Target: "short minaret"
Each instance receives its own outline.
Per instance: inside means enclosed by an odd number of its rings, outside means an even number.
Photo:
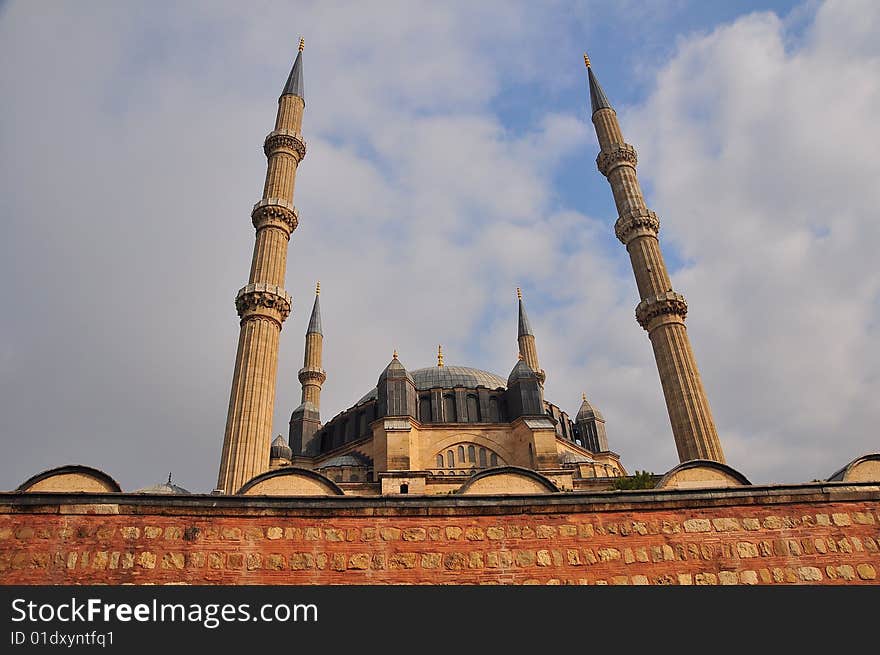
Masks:
[[[705,459],[721,462],[725,461],[713,419],[684,323],[687,311],[685,298],[673,290],[658,240],[659,221],[655,213],[647,209],[636,174],[637,156],[635,149],[624,141],[616,114],[594,74],[588,57],[583,55],[588,72],[592,117],[600,148],[596,166],[610,184],[619,216],[615,224],[615,233],[629,253],[641,301],[636,308],[636,320],[647,331],[652,344],[675,440],[680,460]]]
[[[539,382],[543,387],[546,377],[545,371],[541,369],[539,364],[535,340],[524,306],[521,289],[518,286],[516,290],[518,301],[519,310],[518,325],[518,338],[519,352],[527,364],[535,373]]]
[[[303,368],[298,372],[298,378],[302,386],[302,394],[301,403],[310,402],[316,409],[320,409],[320,394],[322,386],[326,379],[326,373],[322,367],[322,348],[323,340],[321,316],[319,300],[320,292],[320,281],[316,285],[315,298],[309,324],[307,329]]]
[[[293,204],[294,185],[297,168],[305,156],[306,146],[301,134],[304,105],[302,55],[304,44],[301,39],[298,54],[279,100],[275,128],[265,139],[263,148],[268,160],[263,196],[251,213],[256,235],[249,281],[236,295],[235,303],[240,319],[240,332],[218,480],[218,491],[231,495],[254,476],[268,470],[276,383],[279,337],[283,322],[291,312],[291,298],[284,288],[288,242],[298,223],[298,216]]]

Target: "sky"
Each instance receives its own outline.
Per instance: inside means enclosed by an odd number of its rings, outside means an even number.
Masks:
[[[506,377],[517,360],[516,286],[522,288],[546,381],[545,397],[574,415],[583,392],[604,413],[609,444],[629,471],[665,472],[679,463],[648,337],[633,319],[638,297],[626,250],[612,234],[616,213],[609,187],[594,165],[598,148],[590,119],[584,51],[618,114],[626,140],[639,150],[639,177],[648,203],[661,219],[660,241],[675,289],[689,300],[688,331],[728,463],[756,484],[808,482],[825,478],[860,455],[880,450],[880,269],[875,252],[880,202],[880,5],[872,0],[708,3],[684,0],[585,2],[55,2],[41,0],[0,3],[0,306],[0,489],[11,489],[41,470],[69,463],[97,466],[131,491],[168,478],[197,493],[215,487],[239,329],[233,295],[247,282],[254,237],[248,211],[260,198],[266,166],[262,148],[301,35],[304,39],[306,157],[299,168],[294,199],[301,221],[290,242],[286,281],[295,306],[281,333],[274,434],[283,433],[301,392],[297,378],[315,283],[320,279],[326,377],[320,405],[325,422],[373,388],[396,347],[408,369],[432,366],[441,343],[447,365],[474,366]]]

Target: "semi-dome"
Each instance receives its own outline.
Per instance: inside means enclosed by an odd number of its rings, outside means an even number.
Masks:
[[[409,372],[417,390],[422,391],[434,388],[452,388],[456,387],[475,388],[482,386],[491,389],[506,389],[507,384],[505,380],[498,375],[480,369],[460,366],[433,366],[414,370]],[[377,390],[374,388],[360,399],[357,404],[364,403],[377,397]]]

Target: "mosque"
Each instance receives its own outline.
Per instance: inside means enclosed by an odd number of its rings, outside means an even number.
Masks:
[[[653,349],[680,464],[640,489],[625,490],[620,483],[632,479],[609,439],[603,414],[584,397],[574,418],[544,395],[545,372],[539,364],[537,341],[518,288],[518,357],[506,375],[447,363],[439,346],[435,366],[409,369],[395,351],[374,386],[329,421],[321,415],[323,329],[318,285],[305,338],[301,403],[292,409],[287,438],[272,431],[281,326],[291,311],[291,296],[284,290],[288,244],[300,220],[293,203],[295,175],[307,152],[301,129],[305,104],[302,44],[280,96],[275,126],[263,142],[268,164],[263,194],[250,213],[256,234],[249,280],[234,296],[240,328],[217,485],[212,493],[192,493],[172,480],[128,493],[107,473],[83,465],[66,465],[34,475],[13,491],[0,492],[0,571],[6,584],[679,584],[877,584],[880,561],[880,453],[863,454],[826,479],[797,485],[754,486],[740,473],[727,465],[685,325],[687,302],[672,286],[658,241],[659,218],[646,206],[636,173],[637,153],[624,139],[618,119],[586,56],[591,111],[600,150],[595,163],[609,184],[619,213],[613,230],[629,254],[639,297],[634,313]]]

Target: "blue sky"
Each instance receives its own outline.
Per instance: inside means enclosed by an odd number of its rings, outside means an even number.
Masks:
[[[546,398],[574,413],[583,391],[606,415],[609,443],[630,470],[668,471],[677,459],[649,341],[632,316],[638,299],[625,250],[613,237],[614,207],[606,181],[598,172],[582,56],[585,49],[640,158],[639,175],[650,206],[661,217],[661,243],[676,289],[689,299],[688,328],[729,463],[755,482],[798,482],[821,478],[877,446],[879,358],[876,345],[880,286],[872,245],[877,235],[880,74],[880,9],[868,0],[844,2],[748,2],[250,3],[3,3],[0,10],[0,206],[9,235],[0,248],[4,314],[0,320],[0,437],[8,455],[0,465],[0,488],[13,488],[36,471],[69,462],[97,465],[130,490],[163,480],[169,471],[194,492],[214,488],[237,338],[233,293],[245,283],[254,240],[248,212],[260,195],[266,163],[260,148],[301,35],[306,38],[304,132],[310,150],[298,173],[295,200],[302,219],[290,245],[287,284],[296,306],[282,333],[274,433],[282,433],[301,392],[296,378],[315,280],[322,282],[327,379],[321,401],[325,420],[351,405],[371,387],[396,347],[410,369],[431,365],[439,342],[448,362],[506,374],[516,361],[516,286],[522,286],[547,381]]]

